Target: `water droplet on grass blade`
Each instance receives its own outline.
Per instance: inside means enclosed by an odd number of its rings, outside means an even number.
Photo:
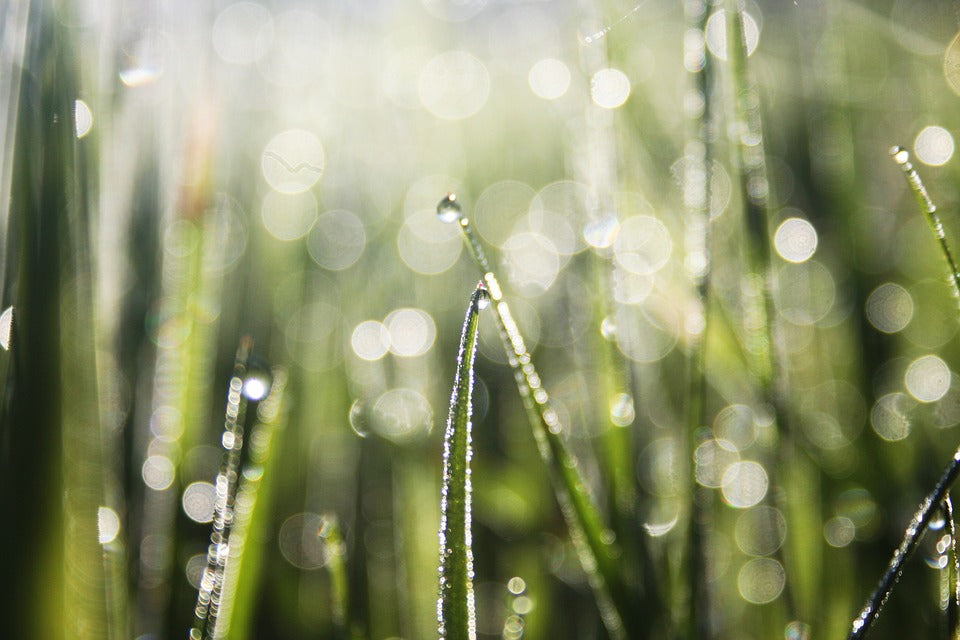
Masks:
[[[0,346],[5,350],[9,350],[12,331],[12,324],[14,307],[10,306],[0,314]]]
[[[909,162],[909,152],[903,147],[898,145],[891,148],[890,152],[894,159],[899,165],[903,165]]]
[[[633,397],[627,393],[619,393],[612,399],[610,407],[610,414],[611,422],[617,426],[623,427],[632,424],[635,418],[635,411]]]
[[[462,209],[460,205],[457,201],[457,196],[453,193],[449,193],[437,204],[437,216],[444,222],[453,222],[463,217]]]

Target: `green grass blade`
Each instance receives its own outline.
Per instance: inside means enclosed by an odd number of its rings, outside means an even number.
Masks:
[[[332,618],[338,637],[346,639],[353,637],[350,630],[347,615],[349,608],[349,596],[348,569],[346,559],[346,549],[339,521],[336,515],[332,513],[327,513],[322,516],[324,524],[322,528],[318,533],[326,542],[326,563],[325,568],[330,578],[331,584],[331,602]]]
[[[688,125],[689,130],[684,163],[683,190],[689,228],[696,232],[694,243],[687,254],[690,264],[699,265],[690,271],[696,293],[696,311],[702,323],[701,332],[691,335],[688,349],[686,382],[687,460],[691,461],[706,429],[706,338],[708,334],[711,260],[710,233],[710,191],[713,144],[711,132],[713,112],[713,63],[706,50],[705,36],[707,20],[710,14],[706,2],[683,2],[688,31],[684,39],[686,68],[688,73],[688,93],[704,106],[690,114]],[[689,579],[686,625],[686,636],[704,639],[714,636],[712,620],[714,616],[707,576],[707,550],[711,528],[710,515],[711,491],[697,482],[695,468],[688,473],[690,514],[687,523],[687,575]]]
[[[236,500],[234,522],[230,539],[229,561],[226,567],[219,615],[214,631],[214,638],[228,638],[243,640],[252,634],[251,626],[265,549],[264,544],[257,544],[264,534],[271,504],[271,482],[277,470],[278,433],[285,425],[286,415],[284,399],[288,376],[285,368],[275,366],[270,375],[272,381],[267,395],[257,407],[257,420],[248,439],[249,459],[240,477]],[[248,379],[259,372],[248,373]]]
[[[216,479],[216,500],[214,506],[214,517],[207,557],[207,566],[203,573],[195,607],[195,621],[188,635],[191,640],[213,637],[219,614],[232,526],[234,522],[234,508],[247,400],[244,391],[244,381],[248,362],[253,346],[253,339],[246,335],[241,341],[236,353],[233,375],[229,384],[222,441],[225,451],[220,471]]]
[[[518,389],[542,459],[550,471],[558,501],[583,567],[593,588],[604,623],[613,638],[640,638],[643,634],[638,622],[628,613],[636,609],[637,599],[625,586],[617,565],[617,554],[611,535],[590,495],[576,459],[562,439],[563,428],[544,388],[508,304],[503,298],[499,282],[454,194],[449,194],[438,203],[437,212],[441,220],[458,222],[474,259],[483,272],[483,278],[493,304],[499,330]]]
[[[937,485],[920,506],[906,530],[903,541],[895,551],[886,571],[872,594],[853,622],[849,640],[857,640],[864,637],[879,615],[883,605],[898,582],[904,563],[912,554],[936,511],[947,498],[949,489],[960,474],[960,449],[958,449]],[[954,294],[960,296],[960,274],[946,239],[943,225],[938,215],[937,210],[919,175],[910,161],[910,153],[901,146],[895,146],[890,151],[892,158],[902,170],[917,201],[938,241],[940,248],[949,270],[950,280]]]
[[[960,302],[960,272],[951,250],[947,242],[943,225],[936,208],[918,173],[911,162],[909,151],[900,146],[894,146],[890,152],[892,157],[904,173],[913,194],[938,242],[942,254],[947,264],[952,291]]]
[[[912,555],[934,516],[944,501],[950,488],[960,475],[960,449],[958,449],[931,493],[921,503],[905,531],[903,540],[894,553],[886,570],[875,589],[853,622],[848,640],[858,640],[864,637],[878,617],[884,604],[889,597],[900,578],[904,563]]]
[[[473,564],[471,530],[471,482],[470,461],[472,456],[471,435],[472,392],[474,379],[473,368],[476,351],[480,304],[487,298],[487,290],[479,286],[471,298],[464,322],[457,362],[457,371],[451,399],[444,444],[443,458],[444,462],[441,501],[440,548],[438,618],[440,639],[463,640],[476,638],[476,627],[473,586]]]

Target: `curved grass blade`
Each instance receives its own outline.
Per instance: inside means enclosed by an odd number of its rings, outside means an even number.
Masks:
[[[476,626],[473,584],[473,567],[471,521],[471,480],[470,461],[472,456],[471,435],[472,392],[474,379],[473,368],[476,350],[480,307],[488,298],[487,290],[481,284],[473,293],[465,317],[457,360],[457,370],[451,398],[443,450],[443,476],[441,498],[441,518],[439,534],[440,563],[439,568],[439,595],[437,607],[440,639],[448,640],[476,640]]]
[[[890,151],[892,157],[902,170],[915,197],[930,227],[938,241],[940,249],[949,270],[949,279],[954,294],[960,302],[960,272],[951,250],[947,242],[943,225],[936,208],[918,173],[911,162],[909,151],[901,146],[895,146]]]
[[[879,615],[883,605],[898,582],[904,563],[912,554],[936,511],[944,501],[951,486],[960,474],[960,449],[958,449],[933,491],[921,504],[906,530],[903,541],[895,551],[886,571],[874,591],[852,624],[849,640],[856,640],[864,637]],[[946,239],[944,229],[936,208],[919,175],[910,161],[910,152],[901,146],[894,146],[890,151],[892,158],[902,170],[917,201],[938,241],[949,270],[950,280],[954,294],[960,298],[960,274]]]
[[[864,637],[879,615],[883,605],[889,597],[900,577],[904,563],[914,552],[923,534],[927,529],[936,512],[944,501],[950,488],[960,475],[960,448],[958,448],[934,489],[922,502],[905,531],[903,540],[895,551],[885,572],[874,591],[868,599],[861,611],[854,620],[847,640],[858,640]]]
[[[621,577],[612,536],[589,494],[575,457],[569,450],[561,436],[563,429],[557,414],[550,405],[549,399],[499,285],[468,218],[464,214],[455,194],[450,193],[438,203],[437,212],[440,219],[449,222],[457,220],[473,258],[483,272],[483,279],[493,303],[499,331],[541,457],[551,473],[556,496],[581,562],[593,590],[605,625],[612,638],[639,638],[645,635],[639,621],[628,614],[636,609],[637,596],[629,591]]]

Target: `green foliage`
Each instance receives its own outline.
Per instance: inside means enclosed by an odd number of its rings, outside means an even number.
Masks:
[[[0,600],[0,638],[183,638],[194,624],[201,638],[431,638],[437,635],[437,536],[441,517],[461,551],[446,559],[460,635],[508,639],[697,638],[843,638],[862,609],[870,639],[944,635],[957,625],[955,537],[947,500],[960,417],[955,247],[960,38],[952,3],[719,1],[538,3],[448,2],[121,4],[87,0],[12,0],[0,4],[0,482],[5,523],[0,538],[7,592]],[[447,473],[448,509],[443,513],[442,411],[454,372],[464,293],[476,284],[478,267],[493,306],[471,324],[473,461]],[[456,460],[465,462],[466,419],[455,403]],[[468,607],[470,537],[475,620]],[[474,480],[471,518],[466,509],[466,479]]]

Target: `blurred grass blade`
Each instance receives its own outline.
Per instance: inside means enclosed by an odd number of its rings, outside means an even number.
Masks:
[[[265,547],[257,542],[263,537],[271,502],[271,481],[276,469],[277,433],[283,428],[286,418],[284,409],[287,374],[285,368],[275,367],[272,371],[269,392],[257,408],[257,420],[248,439],[249,459],[242,472],[236,497],[234,522],[230,542],[229,558],[223,581],[223,593],[219,616],[213,634],[215,638],[229,638],[243,640],[251,635],[250,625],[255,607],[255,599]]]
[[[488,292],[479,286],[472,295],[463,326],[457,362],[456,376],[451,398],[443,451],[443,476],[441,494],[441,505],[438,619],[440,638],[448,640],[472,640],[476,638],[476,624],[473,585],[473,566],[471,524],[471,482],[470,461],[472,456],[471,433],[472,394],[474,378],[473,368],[476,350],[480,305],[487,300]]]
[[[914,196],[939,244],[940,250],[946,262],[949,272],[949,278],[952,290],[959,303],[960,301],[960,271],[947,242],[944,227],[937,213],[937,209],[910,159],[909,151],[901,146],[894,146],[890,152],[892,157],[903,172]]]
[[[637,596],[629,592],[621,578],[610,533],[590,495],[576,459],[567,447],[562,437],[563,428],[556,413],[549,404],[549,399],[507,303],[503,298],[499,283],[472,228],[468,217],[464,215],[455,194],[450,193],[438,203],[437,212],[441,220],[458,223],[473,257],[483,272],[483,278],[493,304],[500,334],[529,421],[541,456],[551,473],[557,498],[582,565],[594,591],[603,621],[612,638],[642,638],[639,621],[629,613],[637,610]]]
[[[325,567],[331,582],[331,606],[332,620],[336,630],[337,637],[345,639],[353,638],[347,616],[349,609],[349,593],[348,572],[346,560],[346,549],[339,521],[336,515],[332,513],[326,513],[321,516],[323,524],[317,535],[325,540]]]
[[[958,554],[957,531],[952,501],[949,492],[943,503],[950,539],[949,549],[945,550],[945,555],[952,560],[952,567],[949,561],[942,571],[945,583],[943,598],[946,602],[946,636],[952,640],[956,640],[960,631],[958,616],[960,612],[960,558]]]
[[[684,38],[684,57],[688,62],[688,95],[702,104],[704,108],[690,112],[684,162],[683,192],[691,241],[687,254],[687,264],[694,265],[690,270],[696,294],[696,313],[700,326],[698,332],[690,332],[686,377],[687,461],[692,460],[702,439],[708,436],[706,412],[706,340],[709,324],[710,270],[710,196],[712,149],[711,120],[714,114],[713,63],[706,50],[705,36],[707,20],[710,14],[704,0],[683,2],[688,30]],[[709,545],[711,491],[697,481],[695,468],[691,468],[687,476],[690,512],[687,522],[687,573],[689,577],[686,628],[687,637],[705,639],[713,636],[711,593],[707,578],[707,549]]]
[[[859,640],[865,636],[879,615],[884,604],[889,597],[900,578],[904,564],[914,552],[923,534],[927,530],[934,515],[944,501],[950,488],[960,474],[960,448],[958,448],[934,489],[922,502],[908,525],[901,543],[894,553],[886,570],[875,589],[853,622],[848,640]]]
[[[191,640],[213,637],[221,605],[225,570],[229,551],[230,535],[234,519],[235,495],[243,436],[243,425],[247,406],[244,383],[247,366],[253,346],[253,339],[246,335],[241,341],[236,353],[233,376],[229,382],[222,443],[225,450],[222,464],[215,483],[216,495],[214,506],[214,517],[207,557],[207,565],[201,577],[194,614],[195,620],[189,634]]]

